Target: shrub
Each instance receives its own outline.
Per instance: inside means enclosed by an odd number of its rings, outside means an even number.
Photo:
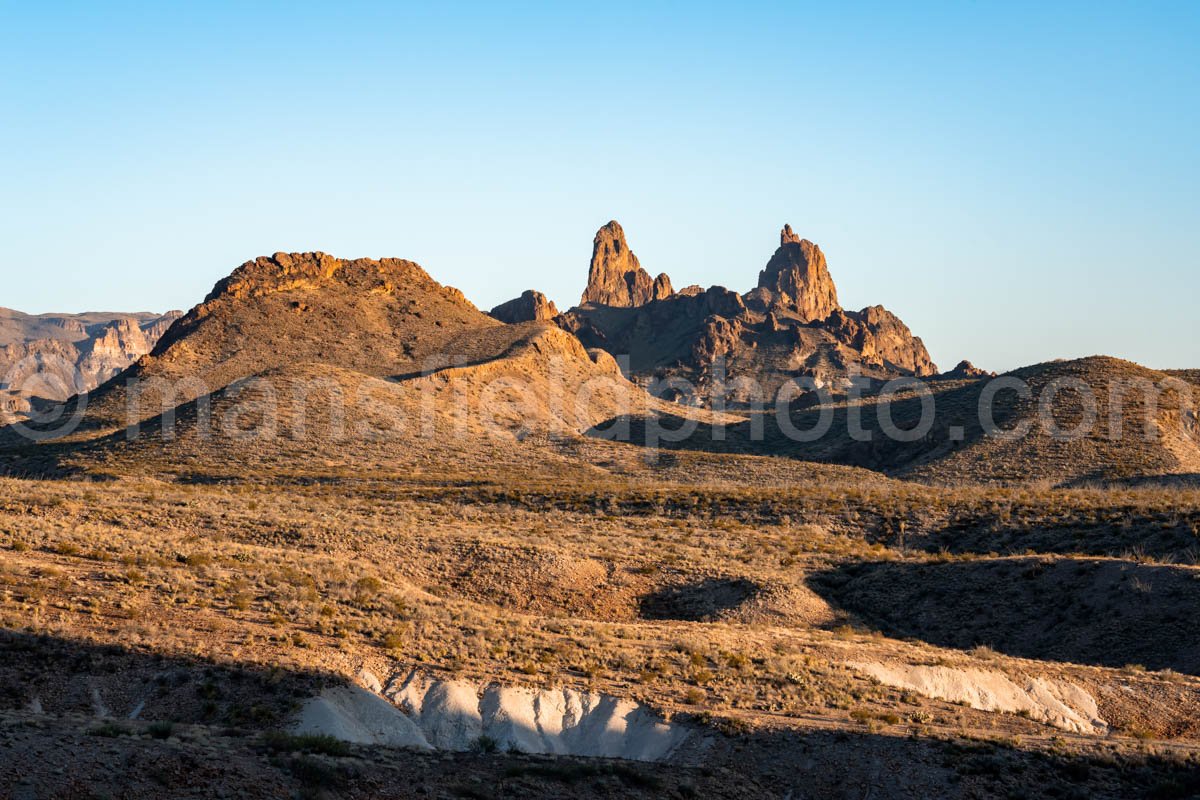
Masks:
[[[286,753],[301,752],[318,754],[336,757],[343,757],[349,755],[351,747],[345,742],[328,735],[306,734],[295,735],[280,731],[270,731],[263,734],[262,741],[267,748],[273,751]]]
[[[472,743],[472,749],[476,752],[486,754],[493,754],[499,752],[499,744],[495,738],[486,735],[482,735]]]
[[[166,739],[170,737],[174,730],[174,723],[167,721],[154,722],[148,727],[147,731],[154,739]]]
[[[100,725],[87,731],[89,735],[110,738],[114,738],[132,735],[132,731],[124,726],[117,723],[108,722]]]

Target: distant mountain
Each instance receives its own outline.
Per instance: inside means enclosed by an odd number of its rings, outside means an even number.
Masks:
[[[0,395],[7,396],[9,409],[27,405],[30,397],[60,401],[78,393],[90,391],[122,371],[151,349],[182,312],[174,311],[165,314],[92,312],[80,314],[53,314],[31,315],[0,307]],[[5,410],[4,398],[0,397],[0,411]]]

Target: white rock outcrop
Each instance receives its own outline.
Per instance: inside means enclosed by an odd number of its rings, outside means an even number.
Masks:
[[[381,696],[361,687],[336,687],[306,702],[292,730],[297,733],[323,734],[354,743],[459,751],[470,750],[486,740],[502,750],[528,753],[613,758],[642,761],[667,761],[693,733],[688,727],[666,721],[651,710],[629,699],[571,689],[538,689],[435,678],[415,671],[391,678]]]
[[[923,665],[887,664],[876,662],[851,662],[848,666],[891,687],[913,691],[925,696],[968,705],[978,710],[1026,714],[1031,718],[1061,729],[1086,734],[1105,734],[1108,729],[1107,723],[1101,718],[1096,701],[1086,690],[1072,683],[1039,677],[1024,677],[1016,679],[998,671]]]
[[[332,736],[337,739],[356,744],[379,744],[428,750],[433,748],[415,724],[385,699],[357,686],[341,686],[327,689],[305,704],[292,728],[294,733]]]

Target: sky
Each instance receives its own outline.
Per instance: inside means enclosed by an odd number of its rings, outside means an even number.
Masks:
[[[534,287],[565,308],[579,301],[596,228],[615,217],[647,271],[669,273],[675,286],[717,284],[748,291],[773,251],[784,222],[822,247],[846,308],[883,304],[905,320],[944,369],[964,358],[996,371],[1051,359],[1106,353],[1160,368],[1200,367],[1200,3],[545,3],[22,3],[0,0],[0,305],[33,313],[190,308],[238,264],[279,250],[412,259],[485,309]]]

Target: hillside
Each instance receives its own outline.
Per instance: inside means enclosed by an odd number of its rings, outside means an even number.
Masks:
[[[661,445],[718,452],[760,453],[817,462],[862,467],[902,479],[951,486],[966,484],[1078,484],[1157,481],[1194,483],[1200,475],[1200,420],[1197,409],[1197,394],[1179,374],[1160,372],[1114,358],[1093,357],[1034,365],[1000,376],[1027,388],[1028,397],[985,376],[925,381],[926,400],[912,385],[889,397],[881,396],[878,385],[858,397],[832,394],[823,404],[814,393],[801,394],[783,418],[793,431],[785,435],[773,410],[728,428],[724,440],[702,425],[685,441]],[[995,428],[985,432],[980,406],[988,396]],[[929,410],[924,435],[915,434],[927,405]],[[890,436],[881,425],[881,418],[891,420],[896,429]],[[642,421],[633,420],[635,431]]]
[[[994,420],[1002,431],[1028,433],[1014,436],[985,436],[978,411],[987,380],[947,388],[938,397],[939,414],[931,434],[913,443],[887,443],[875,448],[846,447],[844,463],[874,455],[888,462],[890,474],[909,479],[950,484],[963,481],[1002,482],[1049,481],[1058,485],[1177,476],[1182,478],[1200,473],[1200,428],[1195,397],[1172,376],[1117,359],[1094,357],[1030,366],[1008,374],[1028,384],[1032,396],[1025,400],[1010,390],[994,394]],[[907,428],[921,413],[912,399],[895,405],[897,425]]]
[[[881,368],[865,399],[834,394],[830,433],[811,443],[795,442],[750,412],[722,413],[650,397],[603,348],[588,349],[535,293],[488,316],[407,260],[342,260],[314,252],[257,259],[238,268],[134,365],[87,397],[82,427],[64,440],[33,444],[9,433],[0,469],[0,788],[25,781],[62,796],[182,794],[196,775],[239,796],[406,796],[455,797],[869,797],[1019,797],[1031,785],[1059,797],[1185,797],[1200,781],[1200,656],[1185,634],[1196,595],[1200,492],[1161,479],[1187,477],[1195,417],[1183,390],[1192,373],[1161,373],[1103,357],[1039,365],[1008,375],[1029,382],[1031,398],[999,394],[994,416],[1005,429],[1034,419],[1039,397],[1062,380],[1105,390],[1120,378],[1170,390],[1154,408],[1130,402],[1118,417],[1130,431],[1148,411],[1158,437],[1117,443],[1100,434],[1062,443],[1035,429],[1015,442],[987,438],[976,413],[989,376],[966,365],[925,381],[940,411],[931,432],[918,440],[857,442],[845,433],[852,411],[877,434]],[[793,321],[756,329],[730,352],[743,375],[794,376],[774,358],[796,337],[849,364],[869,351],[829,339],[831,321],[857,319],[828,292],[796,301],[829,276],[815,246],[787,241],[752,301],[790,308]],[[605,282],[606,299],[644,305],[595,305],[589,315],[629,329],[639,354],[689,346],[680,318],[721,326],[707,311],[748,301],[722,289],[676,293],[608,238],[596,257],[621,257],[631,278]],[[786,408],[789,422],[808,429],[823,412],[803,395]],[[890,408],[901,428],[917,418],[921,401],[909,392]],[[1070,426],[1080,411],[1067,392],[1056,422]],[[886,327],[886,311],[865,309],[862,319]],[[1095,489],[1097,474],[1122,485]],[[1109,422],[1107,393],[1095,416]]]

